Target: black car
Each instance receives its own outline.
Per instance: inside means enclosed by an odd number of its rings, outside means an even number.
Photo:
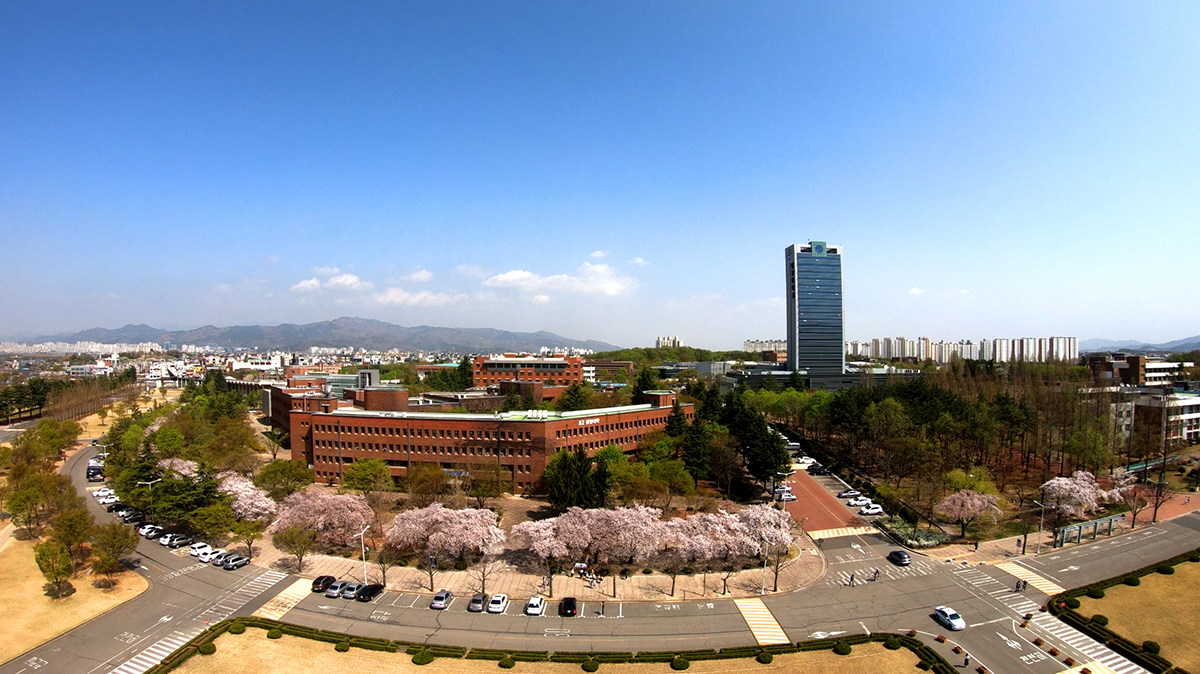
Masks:
[[[829,469],[823,467],[818,465],[814,465],[808,469],[808,473],[811,475],[829,475],[830,473]]]
[[[314,579],[312,585],[312,592],[324,593],[328,589],[330,585],[336,581],[335,576],[323,575]]]
[[[559,615],[563,617],[575,617],[577,614],[577,600],[573,597],[564,597],[560,603],[559,608]]]
[[[140,511],[132,510],[123,514],[121,518],[123,522],[127,524],[144,522],[144,516]]]
[[[368,602],[372,600],[384,590],[384,586],[380,584],[368,584],[359,588],[355,595],[355,599],[360,602]]]
[[[887,555],[887,560],[898,566],[906,566],[911,564],[911,557],[907,552],[899,550],[894,550]]]
[[[120,514],[126,511],[131,510],[131,506],[118,502],[107,504],[106,508],[107,512]]]

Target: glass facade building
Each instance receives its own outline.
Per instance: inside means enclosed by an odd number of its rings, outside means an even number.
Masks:
[[[842,248],[838,246],[828,246],[823,242],[815,241],[808,244],[796,244],[786,248],[787,348],[787,365],[790,370],[804,370],[811,376],[841,376],[844,372],[844,321],[841,262]]]

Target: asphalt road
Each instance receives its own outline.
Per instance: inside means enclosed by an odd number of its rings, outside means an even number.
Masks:
[[[37,423],[38,419],[34,419],[15,423],[6,426],[0,427],[0,444],[10,443],[17,435]]]
[[[880,534],[826,539],[822,549],[829,566],[825,578],[798,592],[763,599],[791,641],[867,632],[914,630],[955,665],[963,660],[949,651],[956,642],[991,671],[1055,674],[1066,667],[1029,643],[1037,636],[1083,663],[1101,655],[1051,617],[1036,610],[1049,596],[1031,586],[1024,592],[1014,592],[1016,577],[996,566],[965,566],[914,554],[911,567],[894,567],[883,558],[897,547]],[[545,650],[652,650],[714,648],[755,644],[754,635],[732,601],[716,597],[706,600],[606,603],[582,602],[578,618],[558,618],[554,601],[547,606],[548,616],[520,616],[525,597],[515,597],[504,615],[467,613],[467,597],[458,597],[446,611],[430,610],[428,594],[385,592],[370,604],[308,595],[284,617],[289,622],[369,636],[476,647]],[[168,653],[170,645],[203,628],[204,621],[251,613],[295,579],[253,567],[228,573],[144,540],[138,551],[152,585],[146,594],[1,667],[0,674],[32,672],[37,664],[43,671],[136,674],[139,652]],[[1192,514],[1120,537],[1021,559],[1014,573],[1031,573],[1065,587],[1075,587],[1138,568],[1200,546],[1200,515]],[[950,633],[932,619],[933,607],[944,604],[957,609],[970,626],[962,632]],[[78,454],[64,467],[81,486],[88,451]],[[1026,612],[1038,616],[1028,629],[1017,626]],[[1121,674],[1139,671],[1112,660]],[[945,645],[932,641],[938,633],[950,638]],[[95,504],[98,520],[108,516]]]

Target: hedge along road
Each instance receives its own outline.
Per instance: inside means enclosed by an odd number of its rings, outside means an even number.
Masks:
[[[428,610],[428,595],[385,593],[369,604],[308,595],[283,620],[317,628],[390,639],[503,649],[661,651],[753,645],[756,639],[731,601],[719,599],[606,604],[603,619],[592,601],[582,603],[578,618],[560,618],[553,614],[557,603],[548,605],[549,616],[532,618],[519,615],[521,605],[515,601],[506,615],[473,614],[465,612],[466,597],[459,597],[447,612]],[[918,630],[927,641],[942,629],[929,618],[934,606],[947,603],[961,612],[971,627],[955,635],[978,662],[995,671],[1023,671],[1052,674],[1064,668],[1051,658],[1029,659],[1034,649],[1020,643],[1012,625],[1021,613],[1003,598],[1016,579],[993,567],[962,567],[950,563],[926,573],[861,583],[853,587],[819,584],[789,595],[765,597],[765,603],[792,642],[846,633]],[[232,573],[195,565],[192,559],[175,555],[150,541],[138,548],[151,570],[152,588],[145,595],[1,667],[0,674],[17,674],[32,657],[43,661],[48,672],[105,672],[198,617],[251,580],[246,568]],[[1156,527],[1163,532],[1125,549],[1111,559],[1104,555],[1084,555],[1076,566],[1090,574],[1112,576],[1194,548],[1200,543],[1200,516],[1193,515]],[[244,602],[232,615],[248,615],[296,579],[289,576]],[[82,451],[67,464],[76,483],[83,486]],[[864,564],[881,566],[887,563],[869,545],[860,550]],[[1019,601],[1044,603],[1046,596],[1032,590]],[[1066,579],[1065,588],[1092,582]]]

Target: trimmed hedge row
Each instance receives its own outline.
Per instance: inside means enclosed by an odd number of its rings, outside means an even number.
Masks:
[[[233,633],[242,634],[247,627],[335,644],[338,651],[344,652],[350,647],[395,653],[404,650],[418,664],[424,664],[437,657],[460,659],[488,660],[510,664],[517,662],[608,663],[671,663],[679,667],[693,661],[743,658],[758,658],[760,662],[780,654],[819,650],[844,649],[855,645],[877,642],[909,648],[919,659],[921,668],[940,674],[957,674],[947,661],[917,638],[894,634],[851,635],[840,638],[777,645],[732,647],[719,650],[705,649],[671,652],[584,652],[512,651],[497,649],[471,649],[455,646],[423,644],[356,636],[255,617],[242,617],[223,621],[204,631],[150,670],[146,674],[166,674],[199,652],[202,646],[214,648],[213,640],[233,627]],[[1098,624],[1088,622],[1090,626],[1102,629]]]
[[[1073,589],[1052,597],[1048,605],[1048,611],[1064,622],[1084,633],[1136,664],[1155,674],[1188,674],[1157,653],[1153,643],[1137,644],[1107,628],[1107,619],[1099,620],[1086,617],[1076,611],[1080,607],[1079,596],[1086,596],[1094,598],[1103,597],[1106,589],[1123,584],[1133,586],[1139,585],[1142,577],[1153,573],[1172,574],[1176,565],[1185,562],[1200,562],[1200,548],[1151,565],[1083,587]]]

